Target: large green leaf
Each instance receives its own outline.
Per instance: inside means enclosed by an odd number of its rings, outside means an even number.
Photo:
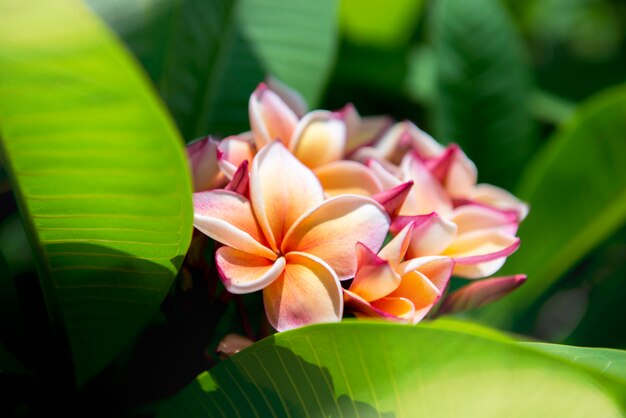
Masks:
[[[0,8],[0,150],[39,262],[39,271],[47,304],[58,333],[66,333],[72,350],[77,381],[81,383],[102,369],[136,334],[155,312],[173,280],[190,240],[191,230],[191,188],[182,143],[172,123],[139,71],[108,31],[76,0],[2,0]]]
[[[626,85],[603,93],[581,106],[575,115],[550,141],[547,147],[529,165],[523,174],[519,196],[530,202],[531,210],[529,217],[522,224],[519,232],[522,242],[520,249],[508,259],[503,272],[522,272],[528,274],[528,281],[517,291],[480,312],[482,318],[502,326],[510,326],[514,319],[586,254],[626,222],[626,177],[624,173],[626,162]]]
[[[533,348],[515,343],[475,328],[467,329],[464,324],[446,322],[413,326],[373,323],[345,323],[318,325],[279,334],[255,344],[205,374],[161,407],[160,417],[267,417],[271,416],[312,417],[513,417],[552,416],[556,417],[621,416],[619,403],[609,391],[613,389],[606,381],[571,364],[542,353]]]
[[[479,167],[480,179],[507,187],[515,184],[519,171],[534,149],[535,139],[534,129],[529,107],[531,87],[530,72],[523,53],[521,39],[515,31],[512,21],[497,0],[443,0],[438,3],[432,20],[433,40],[437,62],[437,81],[434,114],[436,132],[441,141],[459,143]]]
[[[626,387],[626,351],[612,349],[579,347],[555,344],[537,343],[524,343],[528,346],[531,347],[555,357],[572,363],[585,368],[592,372],[599,374],[606,378],[611,379],[623,387]]]
[[[88,0],[127,42],[146,67],[171,111],[183,136],[188,140],[208,133],[225,135],[238,133],[249,129],[247,107],[249,97],[257,84],[270,74],[300,91],[311,104],[316,104],[328,76],[336,43],[336,2],[332,0],[292,0],[288,2],[280,0],[127,0],[120,1],[101,0]]]

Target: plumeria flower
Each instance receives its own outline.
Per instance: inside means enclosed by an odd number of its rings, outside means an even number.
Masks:
[[[379,249],[387,234],[390,221],[383,207],[371,198],[354,195],[344,195],[325,200],[323,189],[313,172],[296,159],[279,140],[263,147],[252,160],[249,175],[248,191],[250,199],[232,190],[216,190],[194,194],[194,227],[224,245],[216,251],[215,261],[225,287],[232,293],[247,293],[261,290],[269,323],[279,331],[317,322],[339,321],[343,312],[343,300],[340,281],[353,277],[357,268],[357,262],[354,250],[357,241],[375,250]]]
[[[397,233],[409,222],[418,222],[409,249],[409,256],[441,255],[453,258],[455,262],[454,274],[465,278],[480,278],[490,276],[502,266],[508,256],[519,247],[519,239],[516,235],[518,225],[527,210],[524,204],[503,190],[499,190],[501,205],[488,204],[486,195],[492,196],[486,187],[479,189],[488,191],[479,198],[460,200],[451,195],[450,190],[475,190],[475,186],[469,187],[476,177],[472,174],[462,182],[460,172],[472,173],[462,161],[466,159],[457,146],[449,146],[440,157],[423,160],[416,151],[408,151],[397,166],[370,158],[368,165],[386,190],[412,180],[414,185],[411,192],[406,198],[392,226],[392,232]],[[450,186],[454,181],[457,186]]]
[[[344,289],[344,295],[347,307],[353,311],[357,317],[373,317],[414,324],[423,319],[436,304],[443,294],[452,273],[454,262],[450,257],[432,256],[404,259],[410,244],[415,225],[410,222],[377,254],[361,243],[357,243],[357,272],[348,290]]]
[[[243,160],[251,161],[255,153],[274,140],[278,140],[304,164],[316,173],[328,197],[347,193],[370,196],[383,191],[382,186],[368,168],[357,162],[344,159],[346,155],[362,144],[372,142],[392,122],[386,117],[362,118],[351,104],[336,112],[321,110],[306,112],[302,99],[283,85],[270,81],[275,91],[262,82],[250,97],[249,112],[251,131],[226,138],[219,145],[218,163],[223,173],[230,178]]]
[[[436,179],[445,195],[457,203],[475,203],[490,206],[507,211],[516,211],[520,222],[528,214],[528,206],[503,189],[487,184],[477,184],[477,170],[474,164],[456,143],[445,147],[409,121],[403,121],[395,124],[372,145],[360,148],[353,155],[353,159],[364,162],[375,160],[391,173],[398,176],[402,170],[398,168],[402,163],[406,155],[413,155],[430,174]]]

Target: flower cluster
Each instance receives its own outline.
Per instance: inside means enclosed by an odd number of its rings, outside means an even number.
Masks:
[[[323,110],[307,111],[302,98],[283,86],[260,84],[249,101],[250,131],[218,141],[208,137],[189,145],[188,153],[194,181],[194,226],[221,244],[215,253],[215,263],[226,290],[238,294],[262,290],[267,317],[272,326],[280,331],[316,322],[340,321],[345,308],[359,317],[372,317],[416,324],[437,305],[440,313],[476,308],[509,293],[525,280],[525,275],[485,279],[495,273],[518,247],[517,228],[528,212],[527,205],[499,187],[477,183],[477,168],[456,144],[444,147],[409,121],[395,123],[387,117],[361,117],[351,104],[336,112]],[[443,297],[451,276],[479,280]]]

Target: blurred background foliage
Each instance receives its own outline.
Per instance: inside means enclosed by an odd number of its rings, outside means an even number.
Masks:
[[[399,120],[410,119],[441,142],[458,142],[478,165],[480,180],[505,187],[530,203],[531,213],[520,229],[522,248],[509,259],[502,273],[528,273],[528,281],[516,294],[490,306],[466,315],[473,319],[540,340],[586,346],[626,348],[626,306],[620,298],[626,294],[626,41],[626,3],[620,0],[401,0],[383,2],[372,0],[291,0],[85,0],[88,5],[110,26],[144,69],[187,142],[209,133],[221,137],[248,130],[247,100],[257,84],[270,75],[300,91],[312,108],[337,109],[351,101],[363,115],[388,114]],[[49,360],[36,346],[48,329],[32,256],[4,170],[0,167],[0,296],[0,324],[15,324],[1,334],[16,342],[12,350],[33,361],[29,368],[45,368]],[[216,335],[216,342],[225,321],[231,321],[238,313],[231,303]],[[248,296],[237,302],[259,312],[258,299]],[[19,298],[22,307],[8,303]]]
[[[529,280],[515,295],[467,316],[492,325],[543,340],[579,345],[626,348],[626,330],[622,325],[626,312],[620,299],[626,292],[625,179],[622,156],[626,153],[626,91],[618,86],[626,81],[626,2],[606,0],[442,0],[394,2],[392,9],[379,2],[365,11],[358,1],[342,1],[340,12],[340,45],[337,62],[321,106],[335,109],[350,100],[364,114],[384,113],[412,120],[440,141],[460,143],[479,168],[479,180],[508,188],[531,203],[531,213],[520,229],[522,248],[507,261],[503,273],[528,272]],[[600,225],[603,218],[611,225]]]

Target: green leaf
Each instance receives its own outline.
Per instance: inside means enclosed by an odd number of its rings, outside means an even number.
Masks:
[[[482,331],[474,335],[460,323],[438,322],[413,326],[377,323],[351,322],[318,325],[278,334],[254,345],[198,377],[196,381],[163,405],[158,416],[239,417],[293,416],[430,417],[518,417],[541,416],[577,417],[598,416],[621,416],[620,408],[604,383],[580,368],[504,338],[492,338]]]
[[[498,184],[507,188],[514,184],[519,172],[534,149],[536,137],[529,107],[531,87],[530,70],[524,56],[522,42],[502,5],[496,0],[444,0],[438,3],[432,16],[433,38],[437,63],[437,79],[434,115],[435,130],[441,141],[459,143],[479,168],[480,180]]]
[[[312,105],[317,102],[328,77],[336,45],[336,5],[334,0],[294,0],[287,2],[280,0],[138,0],[130,1],[88,0],[126,41],[147,69],[172,113],[184,138],[188,140],[210,133],[224,135],[236,134],[249,129],[247,108],[250,95],[258,83],[270,74],[299,91]]]
[[[555,344],[537,343],[524,343],[529,347],[539,350],[552,356],[569,362],[597,374],[614,381],[619,384],[622,388],[626,387],[626,351],[612,349],[579,347]]]
[[[571,120],[551,139],[545,148],[524,171],[518,195],[530,203],[531,209],[529,217],[522,223],[519,233],[522,244],[519,250],[508,259],[502,274],[515,272],[528,274],[528,281],[514,293],[484,309],[479,315],[483,319],[501,326],[508,326],[535,300],[590,251],[626,223],[626,177],[623,173],[626,166],[626,85],[602,93],[581,106]]]
[[[395,0],[391,2],[382,2],[378,0],[340,0],[340,28],[347,39],[358,44],[371,45],[386,48],[401,47],[408,42],[412,33],[418,25],[424,2],[420,0]]]
[[[189,244],[191,232],[191,187],[181,140],[165,111],[132,61],[107,30],[76,0],[2,0],[0,6],[0,153],[12,182],[18,203],[39,262],[38,268],[46,301],[57,332],[66,334],[72,351],[77,382],[81,384],[101,370],[137,333],[154,314],[172,282]]]

